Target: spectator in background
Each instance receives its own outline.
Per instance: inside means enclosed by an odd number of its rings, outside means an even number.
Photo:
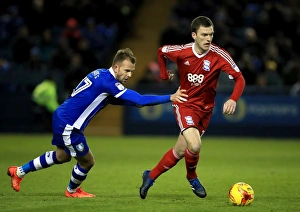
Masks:
[[[297,78],[297,81],[293,84],[290,91],[290,95],[293,96],[300,96],[300,72]]]
[[[187,43],[191,41],[191,37],[190,36],[187,32],[187,29],[186,29],[188,25],[184,22],[187,20],[179,18],[177,16],[173,16],[169,18],[168,21],[167,27],[163,30],[160,36],[160,46],[164,45],[181,44]]]
[[[2,58],[0,56],[0,74],[5,74],[11,72],[11,64],[6,60],[8,59]],[[5,80],[5,82],[1,83],[0,84],[0,89],[2,93],[14,91],[16,89],[16,85],[14,85],[14,83],[9,82]],[[1,75],[0,77],[2,77]]]
[[[281,77],[283,68],[286,64],[283,62],[285,61],[281,54],[279,54],[279,49],[275,38],[273,37],[272,37],[267,40],[265,48],[263,57],[262,57],[265,64],[264,67],[265,73],[271,67],[266,65],[269,64],[266,62],[273,61],[276,65],[276,72],[278,73],[279,77]]]
[[[162,81],[160,77],[160,72],[158,63],[155,61],[151,61],[148,65],[144,74],[140,80],[139,79],[139,84],[158,83],[159,85],[161,81]]]
[[[30,51],[30,55],[29,60],[25,63],[23,68],[26,69],[31,72],[40,73],[46,73],[48,69],[47,68],[46,64],[43,63],[40,59],[40,52],[41,52],[39,47],[37,46],[33,46]]]
[[[263,71],[263,60],[265,48],[265,44],[264,43],[257,35],[257,33],[255,29],[251,27],[249,27],[244,30],[243,44],[241,47],[242,51],[240,52],[243,54],[246,52],[250,57],[254,66],[256,73],[259,73]]]
[[[98,66],[98,62],[96,57],[94,51],[91,50],[89,41],[87,39],[83,38],[78,42],[77,54],[78,53],[81,55],[82,59],[82,64],[88,68],[92,70],[97,68]]]
[[[244,51],[241,56],[240,60],[238,61],[238,65],[243,71],[243,75],[247,80],[247,84],[250,85],[255,85],[256,83],[256,79],[257,75],[261,72],[258,70],[257,69],[257,62],[260,63],[262,62],[257,60],[253,58],[249,52]]]
[[[74,52],[75,51],[71,48],[67,39],[63,37],[60,37],[58,42],[58,46],[55,49],[51,58],[50,64],[50,68],[58,70],[64,73],[70,62],[70,59],[72,55]]]
[[[79,0],[76,5],[76,17],[79,23],[79,24],[83,25],[86,24],[87,20],[91,18],[89,17],[97,17],[98,15],[99,8],[96,2],[92,0]]]
[[[16,5],[12,5],[7,9],[7,13],[6,13],[1,16],[0,17],[0,44],[3,42],[9,43],[18,33],[20,28],[24,25],[24,18],[20,15],[19,11],[19,7]]]
[[[54,49],[55,51],[54,42],[53,33],[51,29],[50,28],[46,28],[42,33],[41,38],[40,45],[39,43],[40,53],[40,60],[44,63],[48,63],[50,60],[51,62],[51,58],[53,55]]]
[[[66,38],[69,43],[70,47],[75,50],[77,50],[78,44],[82,37],[82,33],[77,20],[76,19],[72,17],[67,20],[65,27],[62,32],[62,35],[60,35],[64,38]]]
[[[104,48],[107,41],[106,36],[106,28],[105,26],[101,24],[97,24],[95,19],[91,17],[87,19],[85,27],[82,30],[82,34],[83,38],[87,39],[90,44],[91,51],[92,50],[102,49]]]
[[[173,71],[172,72],[173,76],[172,80],[171,80],[166,83],[162,83],[161,84],[162,80],[160,77],[160,72],[159,65],[157,61],[151,61],[146,68],[142,76],[139,80],[137,84],[137,90],[149,90],[149,89],[151,85],[151,91],[152,89],[157,92],[162,90],[163,89],[169,89],[177,85],[178,83],[179,78],[176,65],[175,63],[169,63],[175,66],[168,65],[168,69]]]
[[[281,77],[278,71],[278,64],[273,60],[268,60],[266,61],[265,62],[265,69],[264,76],[266,80],[267,85],[270,86],[275,86],[279,87],[283,85],[283,82]]]
[[[294,85],[298,79],[298,77],[300,74],[300,68],[299,57],[295,54],[296,55],[292,55],[292,56],[288,62],[287,62],[283,68],[283,77],[285,85]]]
[[[0,72],[6,72],[10,71],[10,66],[9,62],[5,59],[4,58],[0,58]]]
[[[118,33],[118,28],[116,24],[107,25],[103,22],[97,23],[95,18],[91,17],[87,19],[85,27],[82,30],[82,36],[89,41],[91,50],[97,53],[105,54],[110,51],[112,45],[115,41],[117,37]]]
[[[47,1],[43,0],[32,0],[30,1],[19,1],[22,6],[21,8],[23,16],[24,16],[25,22],[29,29],[30,35],[35,37],[37,39],[41,36],[43,31],[47,28],[53,27],[52,26],[51,18],[56,15],[52,14],[56,12],[54,11],[48,11],[46,5]]]
[[[72,17],[76,17],[77,13],[77,5],[75,0],[62,0],[60,1],[55,1],[59,3],[58,4],[55,9],[55,15],[52,16],[52,18],[55,24],[61,27],[61,26],[65,26],[66,23],[68,19]]]
[[[82,56],[79,53],[75,52],[71,55],[70,60],[70,61],[68,65],[64,71],[65,71],[65,83],[66,95],[69,95],[71,92],[72,94],[73,89],[80,81],[82,77],[82,76],[87,74],[89,70],[88,67],[83,64]],[[91,70],[95,70],[96,69],[95,67]]]
[[[25,64],[28,60],[29,62],[31,47],[32,49],[32,44],[30,40],[28,27],[25,25],[23,25],[19,30],[17,35],[12,42],[12,56],[13,62],[14,62],[19,65]]]
[[[44,126],[47,131],[51,131],[51,123],[52,115],[55,110],[59,105],[57,95],[57,88],[56,83],[53,77],[49,75],[40,83],[33,89],[32,95],[32,99],[34,103],[34,105],[33,109],[36,122],[42,124],[40,125]]]
[[[256,79],[255,84],[256,82],[256,87],[260,89],[258,90],[262,89],[267,88],[268,83],[266,78],[264,74],[265,73],[260,73],[256,75]]]

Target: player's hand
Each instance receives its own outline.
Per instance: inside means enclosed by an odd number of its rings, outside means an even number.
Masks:
[[[172,71],[168,70],[167,73],[168,71],[168,78],[171,82],[172,81],[174,77],[174,73]]]
[[[175,101],[181,103],[188,101],[187,100],[186,98],[189,96],[186,93],[185,95],[186,90],[180,88],[180,85],[178,89],[176,92],[176,93],[171,95],[170,99],[173,103]]]
[[[236,102],[234,100],[230,99],[226,101],[223,106],[223,113],[226,114],[231,115],[235,112],[236,106]]]

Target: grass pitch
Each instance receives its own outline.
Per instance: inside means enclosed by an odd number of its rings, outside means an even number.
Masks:
[[[96,164],[90,172],[87,179],[82,185],[85,191],[96,194],[96,198],[90,199],[72,199],[64,197],[64,192],[68,183],[75,160],[65,164],[54,166],[44,170],[28,174],[22,182],[20,192],[14,192],[10,186],[10,178],[6,175],[7,167],[11,165],[21,165],[49,150],[55,149],[51,144],[51,135],[8,135],[2,134],[0,140],[0,212],[14,211],[31,212],[40,211],[47,212],[54,211],[63,212],[102,211],[157,212],[198,211],[205,212],[250,211],[271,212],[300,211],[300,139],[274,139],[203,137],[202,154],[197,168],[200,179],[207,191],[208,195],[205,199],[200,199],[193,194],[185,177],[185,171],[184,160],[180,161],[178,165],[157,179],[153,187],[151,187],[145,200],[140,199],[139,194],[142,172],[146,169],[151,169],[160,159],[164,153],[174,145],[177,137],[96,137],[88,136],[87,140],[96,160]],[[248,206],[232,206],[228,200],[228,191],[231,185],[240,181],[248,182],[253,188],[255,193],[254,202]]]

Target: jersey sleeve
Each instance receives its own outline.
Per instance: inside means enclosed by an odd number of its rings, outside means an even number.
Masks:
[[[237,102],[238,100],[241,96],[244,90],[245,84],[245,80],[240,70],[231,57],[225,50],[223,54],[227,57],[222,57],[222,61],[221,63],[223,64],[221,70],[225,72],[229,75],[229,78],[234,80],[235,82],[235,83],[232,94],[231,93],[230,99],[231,99]]]
[[[109,74],[106,74],[99,83],[103,89],[103,91],[116,98],[117,98],[123,94],[127,89],[122,83],[118,81],[113,77]]]
[[[177,45],[167,45],[159,48],[157,53],[158,57],[158,62],[160,70],[160,75],[161,79],[165,80],[169,80],[168,79],[167,61],[169,59],[174,62],[176,62],[181,49],[181,46]]]
[[[101,83],[105,93],[106,93],[112,96],[110,100],[111,105],[112,104],[118,105],[139,106],[145,106],[161,104],[171,102],[170,97],[170,95],[142,95],[137,92],[127,88],[121,83],[114,78],[112,77],[107,77],[103,79],[102,79]]]
[[[142,95],[137,92],[130,89],[128,89],[118,98],[122,101],[119,102],[126,105],[145,106],[147,106],[161,104],[171,102],[170,97],[170,95]]]
[[[236,82],[235,83],[234,88],[231,97],[230,95],[230,99],[231,99],[237,102],[238,100],[241,96],[244,90],[245,85],[246,83],[244,78],[242,74],[239,75],[235,78],[232,79]]]
[[[129,101],[118,98],[111,98],[110,103],[110,104],[115,105],[131,106],[138,106],[133,102]]]

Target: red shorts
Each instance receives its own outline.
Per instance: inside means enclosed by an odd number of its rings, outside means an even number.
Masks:
[[[203,134],[206,130],[210,121],[212,115],[212,111],[204,112],[206,111],[196,110],[193,108],[187,107],[182,104],[172,104],[172,105],[177,123],[180,129],[181,133],[186,129],[192,127],[194,127],[198,129],[201,136],[203,135]]]

